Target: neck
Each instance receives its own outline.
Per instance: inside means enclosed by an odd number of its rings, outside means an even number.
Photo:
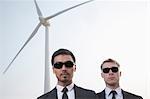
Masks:
[[[58,82],[58,85],[65,87],[71,84],[72,82],[73,81],[69,82]]]
[[[107,84],[106,86],[111,89],[115,89],[114,90],[119,87],[119,84],[113,85],[109,85]]]

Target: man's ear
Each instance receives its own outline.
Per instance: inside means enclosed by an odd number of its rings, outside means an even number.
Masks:
[[[119,74],[120,72],[120,78],[122,74],[122,73],[120,70]]]
[[[76,69],[76,65],[73,66],[73,70],[75,73]]]

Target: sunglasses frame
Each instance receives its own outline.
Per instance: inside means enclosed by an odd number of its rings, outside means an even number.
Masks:
[[[66,68],[72,68],[74,66],[74,62],[70,61],[65,61],[67,62],[57,62],[53,64],[53,67],[57,69],[61,69],[63,66],[64,64]]]
[[[103,73],[109,73],[110,71],[110,70],[114,73],[116,73],[120,70],[118,69],[120,68],[116,67],[107,68],[109,67],[105,68],[102,69]]]

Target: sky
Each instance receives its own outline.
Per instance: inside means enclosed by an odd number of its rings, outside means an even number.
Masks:
[[[120,80],[120,85],[124,90],[140,95],[145,99],[150,99],[150,84],[150,74],[148,70],[150,69],[150,61],[149,63],[150,55],[150,28],[150,1],[146,0],[96,0],[87,4],[71,10],[54,18],[50,20],[49,51],[50,59],[53,52],[60,48],[66,48],[72,51],[76,57],[77,63],[76,61],[77,68],[73,80],[76,85],[99,92],[105,88],[105,84],[101,76],[100,64],[107,58],[112,58],[116,60],[121,66],[121,70],[122,74]],[[33,0],[0,0],[0,99],[35,99],[39,96],[43,94],[44,86],[44,43],[45,37],[44,26],[40,27],[39,31],[23,50],[13,63],[9,69],[4,75],[3,72],[4,70],[20,49],[38,23],[39,22],[35,7]],[[42,12],[45,17],[53,14],[64,9],[85,1],[86,0],[37,0],[37,1]],[[50,70],[50,85],[52,90],[55,86],[58,81],[52,71],[51,64],[49,64]]]

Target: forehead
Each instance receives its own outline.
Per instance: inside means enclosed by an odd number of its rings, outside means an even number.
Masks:
[[[64,62],[69,60],[72,61],[74,60],[72,58],[71,55],[68,55],[62,54],[63,55],[59,55],[55,56],[54,60],[54,64],[56,62]]]
[[[103,64],[102,68],[111,67],[118,67],[118,65],[114,62],[107,62]]]

